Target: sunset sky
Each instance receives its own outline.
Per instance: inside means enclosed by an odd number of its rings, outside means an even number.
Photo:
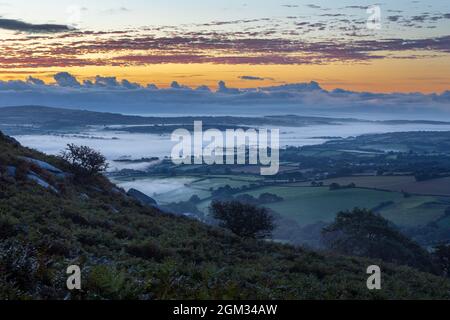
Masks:
[[[317,81],[326,89],[342,88],[355,91],[439,93],[450,89],[450,4],[448,0],[419,1],[404,0],[386,1],[379,5],[381,12],[381,29],[368,29],[367,24],[370,15],[366,8],[373,2],[359,1],[232,0],[221,2],[198,0],[188,1],[176,0],[168,2],[160,0],[98,1],[62,0],[55,1],[3,0],[0,4],[0,80],[23,80],[30,76],[52,83],[54,73],[68,71],[82,81],[92,79],[97,75],[112,76],[144,84],[153,83],[160,87],[168,87],[173,80],[192,87],[206,85],[215,88],[219,80],[225,80],[229,86],[244,88],[302,82]]]

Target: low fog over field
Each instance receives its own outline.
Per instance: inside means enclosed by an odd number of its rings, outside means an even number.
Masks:
[[[44,134],[36,135],[22,135],[16,136],[17,140],[26,146],[51,154],[59,154],[69,142],[79,145],[86,145],[101,151],[110,161],[125,157],[136,159],[147,157],[161,157],[170,156],[172,148],[176,143],[170,141],[170,135],[138,134],[122,132],[106,132],[94,129],[75,135],[48,135]],[[281,146],[298,146],[320,144],[327,141],[329,137],[340,137],[345,138],[365,134],[371,134],[391,132],[420,131],[450,131],[450,125],[438,124],[434,125],[424,124],[403,124],[351,123],[344,123],[340,125],[319,125],[303,127],[280,127]],[[128,164],[112,163],[111,169],[121,169],[125,167],[139,170],[145,168],[147,164]]]

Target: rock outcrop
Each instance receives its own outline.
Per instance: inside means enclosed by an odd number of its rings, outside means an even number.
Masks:
[[[25,157],[21,157],[19,158],[31,164],[33,164],[37,166],[41,169],[47,171],[55,176],[59,178],[64,178],[68,176],[68,174],[59,169],[54,166],[49,164],[49,163],[39,160],[31,158]]]
[[[127,195],[132,198],[138,201],[141,205],[145,206],[156,207],[158,206],[158,203],[152,198],[141,192],[133,188],[128,191]]]

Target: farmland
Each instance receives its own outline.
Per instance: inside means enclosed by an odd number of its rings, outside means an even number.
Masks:
[[[424,181],[418,181],[412,176],[351,176],[346,177],[324,180],[324,185],[329,185],[333,183],[337,183],[343,185],[347,185],[351,183],[355,183],[357,187],[379,189],[400,192],[404,191],[413,194],[427,195],[450,196],[450,177],[441,178]]]
[[[164,204],[186,201],[194,195],[198,195],[201,199],[210,198],[212,190],[228,185],[234,188],[246,186],[256,183],[262,179],[256,176],[229,175],[225,176],[219,175],[188,175],[184,176],[171,177],[159,176],[146,176],[140,179],[125,177],[116,178],[112,180],[126,189],[132,188],[136,188],[150,196],[154,197],[159,203]]]
[[[255,197],[265,193],[270,193],[282,197],[283,201],[266,205],[269,208],[287,218],[294,220],[301,226],[322,222],[331,222],[338,211],[351,209],[357,207],[373,209],[379,207],[378,211],[384,216],[396,224],[404,226],[414,226],[426,224],[439,218],[450,204],[450,199],[428,196],[413,196],[405,198],[402,193],[355,188],[330,191],[327,187],[272,186],[274,187],[265,187],[246,193]],[[200,211],[206,212],[210,201],[205,201],[199,204]]]

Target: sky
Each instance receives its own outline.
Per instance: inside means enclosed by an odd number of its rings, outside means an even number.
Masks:
[[[0,4],[0,81],[24,80],[31,76],[50,84],[59,82],[54,78],[55,73],[68,72],[80,81],[88,80],[93,81],[97,76],[122,78],[142,85],[153,84],[161,88],[169,87],[173,81],[192,87],[205,85],[215,89],[222,79],[229,87],[250,88],[316,81],[325,89],[343,88],[347,90],[390,93],[401,92],[442,93],[450,88],[450,2],[446,0],[416,1],[406,0],[385,1],[378,4],[368,1],[357,1],[231,0],[224,2],[200,0],[147,1],[141,0],[115,1],[43,0],[39,1],[3,0]]]

